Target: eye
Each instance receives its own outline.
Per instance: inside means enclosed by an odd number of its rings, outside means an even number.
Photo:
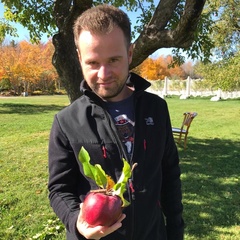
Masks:
[[[98,63],[95,61],[90,61],[86,63],[89,65],[96,65]]]
[[[89,61],[85,63],[87,64],[86,65],[91,68],[94,69],[98,68],[98,64],[99,65],[97,61]]]
[[[111,58],[109,62],[111,63],[115,63],[119,61],[119,58],[112,58],[112,60]]]

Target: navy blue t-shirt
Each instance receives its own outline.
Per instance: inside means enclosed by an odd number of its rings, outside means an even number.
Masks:
[[[131,96],[121,101],[117,102],[106,102],[106,107],[111,116],[115,123],[119,135],[121,140],[126,147],[127,152],[131,158],[132,150],[133,152],[134,132],[134,127],[135,123],[134,116],[134,112],[133,93]]]

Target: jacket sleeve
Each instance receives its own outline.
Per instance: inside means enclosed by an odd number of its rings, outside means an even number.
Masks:
[[[49,181],[48,185],[49,193],[49,197],[51,206],[56,214],[60,219],[63,223],[68,231],[73,234],[79,239],[82,239],[79,234],[76,228],[76,222],[78,217],[80,200],[79,197],[78,187],[80,179],[79,180],[80,173],[75,156],[69,142],[67,138],[62,131],[58,121],[57,116],[55,116],[50,135],[49,146]]]
[[[163,162],[163,168],[162,172],[163,176],[162,188],[161,199],[161,203],[165,217],[166,217],[167,239],[170,240],[182,240],[184,231],[184,222],[182,218],[183,207],[182,202],[181,182],[180,177],[181,171],[180,173],[179,158],[177,148],[173,138],[170,119],[169,114],[167,109],[167,114],[166,127],[167,135],[166,144]]]

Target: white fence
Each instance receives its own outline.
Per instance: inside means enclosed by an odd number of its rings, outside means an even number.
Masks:
[[[170,95],[176,95],[180,97],[180,99],[186,99],[192,96],[193,97],[203,97],[212,96],[211,100],[213,101],[217,101],[221,99],[231,99],[240,98],[240,91],[226,92],[222,91],[221,89],[215,90],[208,89],[203,79],[192,79],[189,77],[185,80],[169,80],[166,76],[164,81],[160,80],[153,81],[149,81],[152,85],[148,90],[148,91],[160,96],[163,98]]]

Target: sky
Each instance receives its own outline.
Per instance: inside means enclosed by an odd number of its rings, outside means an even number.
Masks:
[[[16,23],[12,24],[16,27],[17,31],[17,32],[19,36],[20,37],[16,38],[9,36],[6,37],[5,41],[9,41],[14,40],[17,42],[24,40],[29,41],[30,39],[29,35],[28,30],[24,28],[24,27],[19,24],[14,24]],[[154,57],[154,58],[161,55],[165,55],[166,56],[170,54],[171,56],[171,49],[169,48],[164,48],[160,49],[151,55]],[[133,26],[136,22],[136,16],[139,14],[137,13],[129,13],[129,17],[131,21],[131,22]],[[3,4],[0,1],[0,18],[3,18],[4,10]],[[47,42],[48,39],[46,35],[45,34],[41,40],[43,42]]]
[[[16,38],[17,37],[7,36],[5,40],[6,41],[15,40],[17,42],[24,40],[29,41],[30,37],[29,36],[28,30],[24,28],[21,24],[18,24],[14,23],[13,26],[16,27],[17,31],[17,34],[20,36]],[[0,18],[4,18],[4,7],[2,3],[0,1]],[[48,40],[46,36],[47,35],[43,36],[42,41],[42,42],[46,42]]]

